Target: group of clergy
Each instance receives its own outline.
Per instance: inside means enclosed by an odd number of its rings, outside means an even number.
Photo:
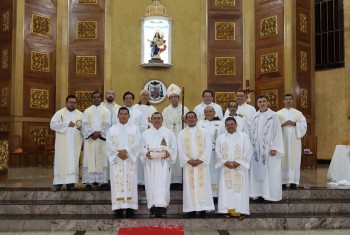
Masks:
[[[135,218],[134,210],[138,210],[138,185],[145,185],[147,201],[147,205],[150,211],[150,218],[166,218],[170,197],[170,183],[183,183],[183,211],[186,217],[205,217],[207,212],[215,210],[213,197],[218,197],[218,213],[222,213],[226,217],[237,217],[242,219],[249,214],[249,198],[264,201],[278,201],[282,199],[282,188],[296,188],[300,180],[301,139],[306,132],[306,120],[300,111],[293,108],[293,97],[290,93],[284,96],[285,108],[276,113],[268,108],[268,98],[262,95],[257,98],[258,111],[246,102],[247,96],[243,91],[237,91],[235,101],[228,102],[228,107],[224,114],[220,105],[213,102],[213,91],[205,90],[202,94],[202,103],[196,106],[193,112],[179,103],[181,90],[176,84],[171,84],[166,91],[170,104],[161,114],[150,102],[150,94],[148,90],[141,91],[139,104],[134,104],[135,95],[128,91],[123,94],[124,107],[114,103],[115,91],[111,89],[106,92],[106,100],[102,102],[102,94],[97,91],[92,93],[92,105],[82,113],[76,109],[77,98],[71,95],[66,98],[66,107],[56,112],[51,121],[50,126],[56,133],[55,149],[53,191],[59,191],[65,183],[67,190],[74,190],[74,184],[79,182],[79,159],[82,142],[84,147],[82,183],[86,184],[86,189],[111,189],[112,208],[117,218],[122,218],[125,210],[127,218]]]

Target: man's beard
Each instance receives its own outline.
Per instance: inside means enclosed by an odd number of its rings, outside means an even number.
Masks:
[[[107,102],[111,103],[115,100],[111,97],[107,97],[107,100],[106,98]]]

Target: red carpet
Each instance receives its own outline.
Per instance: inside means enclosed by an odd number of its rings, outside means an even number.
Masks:
[[[184,235],[184,230],[183,226],[172,226],[170,227],[144,227],[124,228],[120,228],[118,234],[119,235]]]

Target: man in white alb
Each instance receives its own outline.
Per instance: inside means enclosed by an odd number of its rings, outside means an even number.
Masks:
[[[115,91],[112,89],[108,89],[106,92],[106,100],[101,103],[110,111],[111,115],[111,123],[115,123],[115,119],[113,122],[112,118],[113,118],[115,113],[117,113],[117,112],[121,106],[114,102],[115,96]]]
[[[67,190],[74,190],[74,184],[79,182],[79,159],[83,142],[83,138],[81,132],[81,127],[82,113],[76,109],[77,98],[73,95],[69,95],[66,99],[66,107],[56,112],[52,118],[50,123],[50,127],[55,133],[55,143],[54,166],[54,178],[52,191],[58,191],[62,189],[62,185],[66,184]]]
[[[284,148],[282,131],[279,119],[276,113],[268,108],[268,98],[265,96],[258,96],[257,103],[259,109],[254,116],[252,120],[252,125],[250,138],[252,142],[254,154],[251,161],[250,178],[250,197],[264,201],[278,201],[282,199],[281,174],[281,159],[284,154]]]
[[[229,116],[225,121],[225,125],[227,132],[219,136],[216,142],[216,166],[219,170],[219,190],[218,209],[218,213],[223,213],[227,217],[233,216],[241,219],[245,218],[243,214],[250,215],[249,206],[249,171],[251,158],[253,153],[252,149],[252,145],[248,135],[237,130],[237,124],[235,118]]]
[[[243,132],[244,132],[249,135],[248,127],[246,126],[247,124],[246,120],[239,115],[237,113],[238,107],[238,103],[235,101],[229,101],[228,104],[228,109],[227,107],[228,112],[226,112],[222,121],[225,123],[226,118],[230,117],[234,117],[237,123],[237,130]]]
[[[200,212],[200,217],[206,217],[206,211],[214,210],[214,205],[212,195],[209,164],[211,156],[212,146],[209,134],[201,127],[197,125],[197,117],[194,112],[190,111],[185,116],[187,127],[179,133],[177,143],[178,141],[178,153],[181,165],[184,169],[183,190],[183,211],[186,212],[186,217],[190,218],[196,216],[196,212]]]
[[[147,128],[148,128],[152,125],[151,121],[151,117],[154,112],[157,112],[157,110],[150,102],[150,92],[147,90],[142,90],[140,93],[140,99],[139,103],[134,105],[133,107],[137,109],[141,112],[147,123]]]
[[[223,118],[223,114],[222,107],[219,105],[213,102],[214,93],[210,90],[204,90],[202,93],[202,103],[201,103],[194,108],[194,112],[195,112],[198,118],[198,122],[199,121],[204,119],[204,111],[205,107],[210,106],[211,106],[215,109],[216,117],[218,117],[221,121]]]
[[[212,106],[208,106],[204,109],[204,113],[205,119],[198,122],[197,126],[201,127],[206,130],[206,133],[210,135],[211,140],[212,144],[212,149],[210,162],[209,166],[210,168],[210,172],[212,187],[212,192],[214,197],[217,197],[218,195],[217,189],[218,185],[218,171],[215,167],[215,159],[216,161],[215,154],[215,148],[216,140],[218,136],[225,132],[225,128],[222,121],[217,117],[215,117],[215,110]]]
[[[142,151],[140,155],[141,161],[144,165],[146,195],[147,199],[147,206],[150,211],[150,218],[167,218],[167,206],[169,205],[170,197],[170,185],[172,165],[175,163],[177,155],[177,148],[176,137],[172,131],[162,125],[163,121],[163,117],[159,112],[155,112],[151,117],[152,127],[143,133],[142,134]]]
[[[164,109],[162,113],[163,117],[163,126],[164,126],[173,131],[177,138],[178,134],[182,129],[182,109],[183,105],[179,103],[180,100],[181,88],[174,84],[172,84],[168,87],[167,91],[167,95],[169,99],[170,103],[170,105]],[[175,163],[172,168],[172,172],[171,183],[181,184],[182,182],[182,169],[180,165],[179,159],[177,158]],[[187,107],[184,107],[184,114],[185,114],[189,111]],[[184,122],[184,126],[185,128],[185,124]]]
[[[118,122],[109,129],[106,139],[106,155],[109,161],[110,165],[111,194],[112,208],[114,210],[116,218],[123,218],[124,209],[126,212],[126,218],[135,218],[134,210],[138,209],[137,171],[136,165],[141,148],[141,134],[138,127],[128,122],[129,118],[130,118],[129,111],[125,106],[119,109],[117,114]]]
[[[307,130],[307,123],[305,118],[301,112],[297,110],[292,107],[293,103],[293,96],[290,94],[285,94],[284,98],[284,102],[285,108],[281,109],[277,113],[279,117],[283,133],[284,147],[285,151],[285,155],[282,159],[282,189],[286,189],[288,183],[291,190],[292,189],[296,189],[299,184],[300,176],[300,169],[302,149],[301,146],[301,139],[305,134]]]
[[[92,93],[92,99],[93,105],[86,109],[83,114],[82,119],[82,131],[84,138],[84,150],[83,169],[83,173],[82,182],[86,184],[86,189],[91,191],[92,187],[91,184],[93,184],[97,187],[108,182],[108,163],[107,159],[105,155],[105,140],[106,134],[111,125],[111,118],[109,110],[102,105],[101,104],[102,98],[102,94],[97,91]]]

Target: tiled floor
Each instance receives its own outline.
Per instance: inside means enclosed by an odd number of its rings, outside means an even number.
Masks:
[[[9,168],[7,176],[0,176],[0,188],[51,188],[52,184],[53,176],[53,168],[31,167],[26,168]],[[312,187],[327,188],[327,175],[329,164],[318,164],[318,169],[306,169],[301,171],[300,187]],[[77,187],[83,187],[82,183],[77,185]]]

